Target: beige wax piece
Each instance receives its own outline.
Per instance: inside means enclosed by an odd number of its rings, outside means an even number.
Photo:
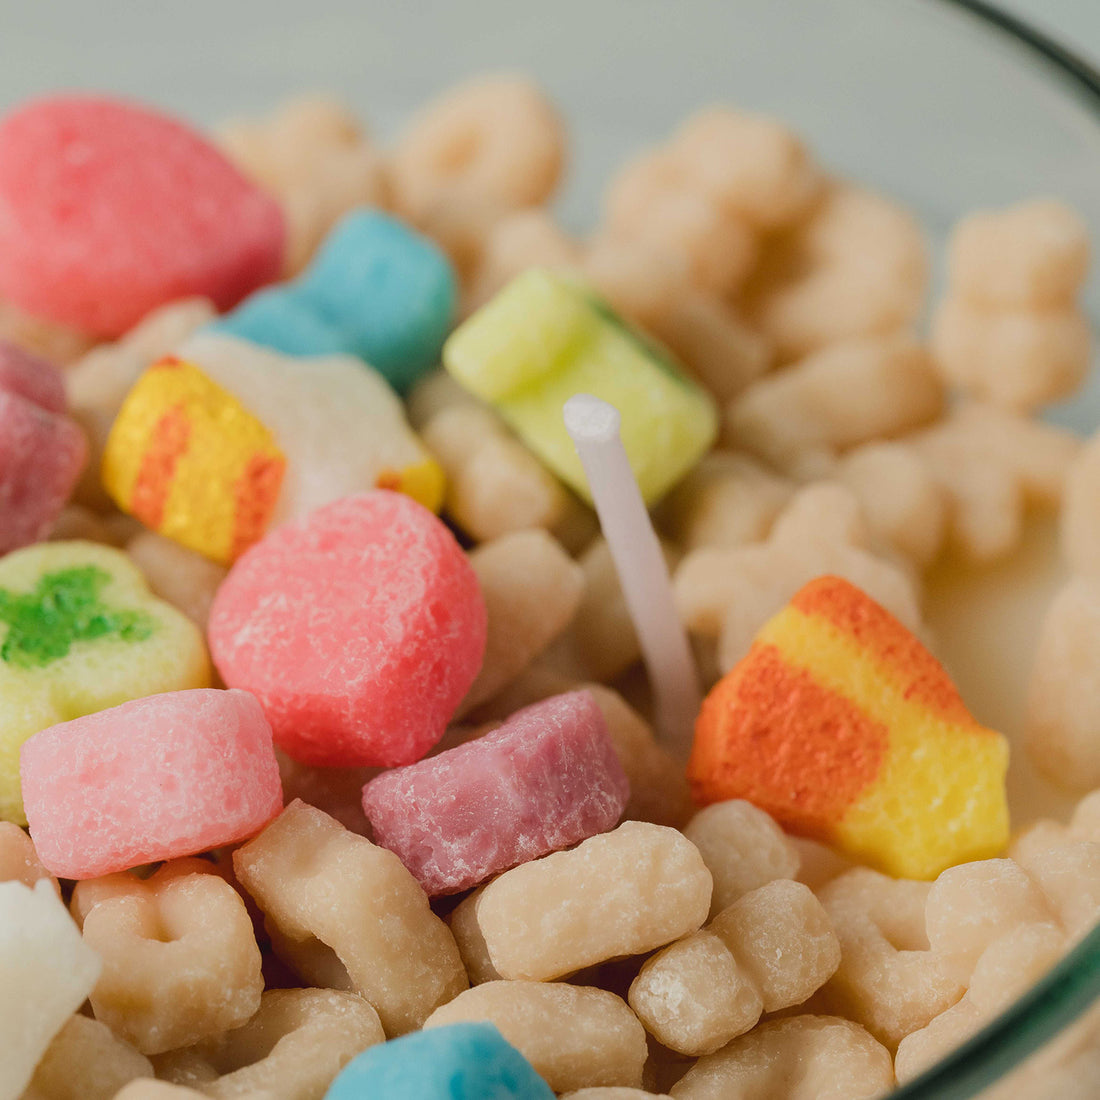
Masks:
[[[840,962],[841,948],[830,919],[819,901],[806,885],[785,879],[778,879],[747,893],[716,916],[709,927],[734,953],[761,993],[765,1012],[773,1012],[802,1003],[835,972]]]
[[[489,541],[511,532],[534,527],[551,528],[566,514],[568,499],[566,491],[553,475],[510,433],[491,410],[478,404],[457,403],[448,405],[431,417],[421,428],[421,438],[443,468],[447,480],[444,507],[457,524],[477,541]]]
[[[647,960],[629,990],[629,1003],[650,1034],[665,1046],[682,1054],[697,1056],[712,1053],[755,1026],[763,1011],[763,999],[755,982],[724,941],[712,931],[704,929],[691,934],[661,950]]]
[[[103,958],[103,970],[90,997],[95,1016],[144,1054],[155,1054],[182,1047],[244,1023],[258,1008],[263,985],[260,954],[250,918],[240,895],[203,861],[188,859],[169,862],[146,881],[125,872],[77,883],[71,907],[82,928],[84,939]]]
[[[943,390],[925,351],[908,335],[863,337],[833,344],[782,370],[770,374],[756,382],[729,406],[724,431],[729,445],[744,448],[780,466],[802,451],[823,447],[845,449],[872,440],[896,435],[933,421],[943,409]]]
[[[774,880],[794,878],[799,866],[799,858],[792,842],[766,812],[744,800],[733,799],[712,804],[696,813],[684,830],[684,835],[698,848],[714,880],[711,908],[712,917],[749,892]]]
[[[266,990],[257,1014],[243,1026],[218,1035],[194,1047],[158,1059],[158,1074],[177,1084],[188,1086],[215,1100],[235,1100],[262,1096],[263,1100],[319,1100],[338,1073],[357,1053],[386,1040],[376,1011],[358,995],[326,989]]]
[[[446,925],[431,912],[425,892],[394,854],[343,828],[331,816],[296,800],[257,837],[234,852],[234,866],[238,877],[263,911],[268,922],[281,933],[290,962],[311,982],[344,970],[350,986],[376,1008],[389,1038],[419,1027],[435,1007],[451,999],[468,984],[455,941]]]
[[[428,1028],[463,1022],[489,1021],[497,1026],[506,1041],[514,1045],[557,1093],[592,1086],[640,1086],[647,1050],[644,1029],[627,1005],[613,993],[591,987],[532,981],[495,981],[473,987],[431,1014],[424,1027]]]
[[[71,1017],[57,1034],[36,1068],[31,1082],[20,1100],[112,1100],[123,1086],[136,1078],[150,1078],[154,1075],[151,1063],[139,1052],[113,1034],[110,1028],[102,1022],[78,1014]]]
[[[547,532],[535,529],[509,533],[476,549],[469,557],[485,600],[488,619],[487,641],[481,669],[458,709],[457,717],[491,698],[514,678],[566,628],[576,612],[584,587],[584,572]]]
[[[766,1023],[716,1053],[700,1059],[670,1091],[674,1100],[729,1100],[733,1097],[781,1097],[785,1100],[876,1100],[891,1089],[895,1081],[890,1053],[857,1024],[840,1018],[803,1015]]]
[[[152,531],[145,531],[129,542],[126,547],[127,552],[145,576],[153,593],[176,607],[205,630],[211,606],[217,590],[228,572],[223,566],[173,540]]]
[[[499,876],[463,905],[476,905],[476,920],[494,967],[504,978],[546,981],[615,957],[642,954],[698,929],[707,917],[713,881],[697,849],[676,830],[643,822],[625,822],[612,832],[592,837],[573,849],[526,863]]]

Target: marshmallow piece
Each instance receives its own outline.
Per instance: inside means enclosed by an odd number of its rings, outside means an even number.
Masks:
[[[276,278],[282,263],[284,224],[277,202],[244,178],[205,138],[178,121],[144,107],[96,96],[59,95],[26,103],[0,121],[0,203],[9,213],[0,234],[0,294],[25,310],[100,337],[117,337],[161,303],[192,294],[208,296],[220,310],[230,307],[255,288]]]
[[[17,395],[48,412],[63,414],[67,411],[66,386],[65,377],[60,370],[49,361],[15,344],[0,339],[0,391]]]
[[[28,820],[42,863],[61,878],[85,879],[163,860],[199,853],[251,837],[282,808],[282,793],[269,725],[256,699],[247,692],[200,689],[149,696],[44,729],[22,746],[21,773]]]
[[[195,365],[169,356],[147,369],[125,399],[108,438],[102,469],[103,484],[118,506],[160,533],[225,565],[230,563],[263,535],[270,521],[287,464],[270,431],[230,393],[212,381]]]
[[[0,971],[5,975],[0,987],[0,1098],[17,1100],[31,1079],[34,1069],[68,1018],[83,1004],[99,976],[101,964],[97,955],[84,941],[49,882],[41,881],[33,889],[19,882],[0,883]]]
[[[389,1100],[469,1100],[483,1096],[499,1100],[553,1100],[553,1091],[517,1049],[507,1041],[491,1022],[454,1023],[418,1032],[372,1048],[355,1058],[340,1074],[325,1095],[325,1100],[361,1100],[369,1096],[385,1097]]]
[[[204,686],[209,682],[209,666],[201,634],[187,618],[150,594],[141,575],[121,551],[91,543],[76,541],[33,545],[9,555],[0,562],[0,698],[0,818],[24,823],[19,781],[19,749],[25,740],[41,729],[150,694]]]
[[[272,526],[304,517],[317,508],[350,494],[378,487],[400,491],[437,512],[443,499],[444,477],[439,465],[406,423],[402,403],[381,375],[355,358],[345,355],[295,358],[233,338],[204,331],[185,342],[178,353],[198,366],[204,374],[231,394],[269,429],[286,458],[286,471],[269,520]]]
[[[740,797],[755,803],[788,829],[832,842],[842,851],[908,877],[931,878],[952,864],[997,854],[1008,841],[1008,815],[1004,784],[1008,747],[1003,737],[976,724],[942,667],[900,623],[859,589],[837,577],[822,577],[801,589],[785,609],[763,626],[747,656],[709,694],[700,713],[688,772],[697,801],[708,802]]]
[[[591,694],[583,691],[553,697],[519,711],[498,728],[474,740],[408,767],[390,770],[369,782],[363,790],[363,806],[377,842],[395,852],[431,896],[461,892],[508,868],[571,846],[617,825],[630,789],[600,710]]]
[[[215,662],[227,684],[254,692],[260,699],[280,747],[302,763],[327,766],[398,765],[418,760],[437,742],[480,668],[486,638],[486,613],[477,578],[452,534],[435,516],[403,494],[377,491],[347,497],[273,531],[238,561],[218,591],[210,616],[209,639]]]
[[[622,441],[645,500],[655,502],[708,450],[716,435],[717,417],[712,398],[680,373],[658,348],[619,319],[603,302],[581,287],[545,270],[533,269],[520,276],[454,332],[443,349],[445,368],[474,394],[493,405],[520,437],[550,468],[585,499],[590,499],[587,480],[560,413],[565,401],[576,392],[588,393],[614,404],[622,415]]]
[[[332,230],[303,274],[294,282],[277,286],[247,300],[231,314],[214,322],[212,329],[293,356],[316,356],[343,352],[364,359],[401,393],[436,364],[455,309],[456,283],[450,263],[434,244],[402,222],[380,211],[363,208],[346,215]]]

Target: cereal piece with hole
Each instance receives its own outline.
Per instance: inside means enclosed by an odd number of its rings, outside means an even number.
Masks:
[[[418,1028],[435,1008],[456,996],[468,983],[451,931],[429,909],[427,895],[395,854],[347,831],[323,812],[296,801],[260,835],[234,852],[235,874],[264,912],[268,929],[277,934],[276,947],[303,977],[318,984],[353,990],[375,1007],[389,1038]]]
[[[612,993],[592,987],[521,980],[488,982],[470,989],[434,1011],[424,1026],[428,1029],[464,1022],[489,1022],[495,1025],[508,1043],[512,1043],[556,1093],[592,1086],[640,1086],[647,1052],[644,1029],[627,1005]]]
[[[674,829],[640,822],[625,822],[612,832],[590,838],[572,850],[554,854],[509,870],[466,899],[461,906],[474,910],[473,922],[493,966],[505,979],[547,981],[619,956],[644,954],[700,928],[708,914],[713,881],[696,848]]]

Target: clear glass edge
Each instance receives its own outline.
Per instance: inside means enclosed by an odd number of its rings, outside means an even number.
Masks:
[[[1068,1026],[1077,1021],[1086,1009],[1100,1002],[1100,925],[1096,926],[1028,992],[983,1029],[929,1069],[891,1094],[891,1100],[971,1100],[986,1088],[1001,1081]],[[1094,112],[1100,126],[1100,69],[1072,50],[1025,21],[982,0],[929,0],[929,2],[964,13],[1009,38],[1043,63],[1066,88]]]

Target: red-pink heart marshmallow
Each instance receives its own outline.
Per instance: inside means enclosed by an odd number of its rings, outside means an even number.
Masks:
[[[203,136],[176,120],[145,107],[96,96],[62,95],[28,102],[0,120],[0,295],[27,312],[103,338],[118,337],[158,305],[184,296],[204,295],[223,311],[280,274],[285,238],[285,222],[278,203],[248,180]]]
[[[45,538],[69,497],[87,459],[88,441],[79,426],[69,417],[50,412],[17,393],[0,388],[0,555]]]
[[[386,772],[364,785],[363,806],[377,842],[395,852],[431,897],[463,891],[506,869],[572,845],[616,825],[629,797],[629,783],[614,749],[602,712],[588,690],[552,697],[516,712],[500,727],[475,740],[415,764]]]
[[[399,765],[418,760],[441,738],[447,724],[480,669],[486,639],[486,612],[477,577],[452,534],[436,516],[404,494],[380,490],[347,497],[318,509],[300,521],[276,528],[237,561],[215,597],[207,629],[213,661],[227,684],[253,692],[260,699],[280,748],[302,763],[326,766]]]
[[[253,836],[282,809],[283,796],[270,728],[256,699],[244,691],[196,689],[149,696],[42,730],[22,745],[20,770],[24,807],[40,860],[55,876],[72,879],[91,878],[148,863],[199,853]]]

